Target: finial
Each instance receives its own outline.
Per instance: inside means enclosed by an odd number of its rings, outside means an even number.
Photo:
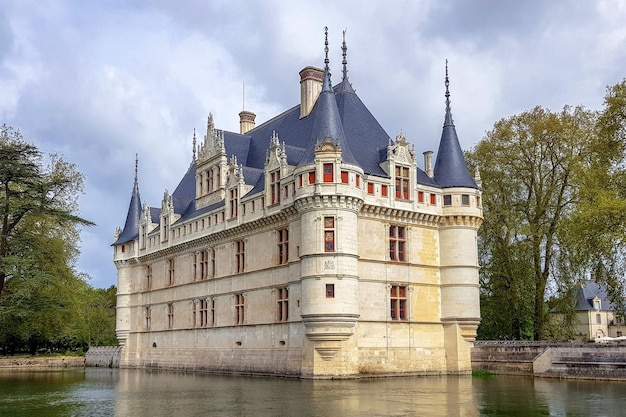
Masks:
[[[328,55],[329,50],[328,45],[329,45],[328,40],[328,27],[325,27],[325,46],[324,50],[325,54],[325,59],[324,61],[325,65],[325,69],[328,69],[329,60]]]
[[[133,189],[133,194],[138,194],[138,153],[136,153],[135,166],[135,175]]]
[[[448,67],[448,61],[446,58],[445,73],[445,83],[446,91],[445,95],[446,99],[446,111],[450,111],[450,101],[449,96],[450,98],[449,87]]]
[[[343,80],[347,80],[347,71],[348,73],[347,66],[347,51],[346,38],[346,34],[347,28],[343,30],[343,34],[342,51],[343,61],[342,59],[343,69]]]
[[[193,142],[192,147],[193,148],[192,153],[193,151],[192,157],[192,161],[195,161],[196,159],[196,129],[194,128],[193,138]]]

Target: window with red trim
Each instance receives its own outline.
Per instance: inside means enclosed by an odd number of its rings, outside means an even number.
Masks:
[[[348,172],[346,171],[341,171],[341,182],[345,184],[348,184]]]
[[[335,297],[335,293],[334,284],[326,284],[326,298],[333,298]]]
[[[388,196],[388,186],[386,185],[382,185],[381,188],[381,195],[385,197]]]
[[[324,252],[335,252],[335,221],[334,217],[324,217]]]
[[[390,260],[398,262],[406,262],[405,253],[405,246],[406,242],[405,231],[406,233],[405,227],[392,225],[389,229],[389,254]]]
[[[408,200],[409,198],[409,167],[396,166],[395,171],[395,192],[396,198]]]
[[[334,175],[333,164],[323,164],[323,182],[327,183],[328,182],[333,182],[334,180]]]
[[[406,286],[401,286],[395,285],[391,287],[390,295],[391,319],[394,320],[398,320],[403,321],[407,320],[406,308],[407,304],[406,290]]]
[[[280,171],[276,171],[270,173],[270,183],[271,203],[272,205],[280,203]]]
[[[374,195],[374,184],[370,182],[368,182],[367,185],[367,190],[368,194]]]

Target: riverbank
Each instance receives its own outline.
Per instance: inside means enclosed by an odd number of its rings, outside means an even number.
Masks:
[[[626,380],[626,346],[622,345],[561,343],[539,342],[505,341],[477,341],[471,353],[472,367],[473,371],[487,371],[498,374],[523,375],[542,377],[587,379]]]
[[[11,368],[15,369],[22,368],[70,368],[85,367],[85,357],[79,356],[8,356],[4,357],[0,357],[0,368]]]

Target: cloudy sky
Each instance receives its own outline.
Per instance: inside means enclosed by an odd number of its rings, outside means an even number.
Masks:
[[[453,116],[463,149],[471,149],[498,120],[540,105],[555,111],[566,105],[580,105],[601,110],[605,89],[626,77],[626,2],[619,0],[504,1],[472,0],[316,1],[159,0],[145,1],[0,0],[0,122],[20,129],[27,140],[36,144],[43,152],[58,152],[86,175],[85,193],[80,200],[80,214],[98,225],[82,231],[82,253],[77,269],[90,275],[93,287],[106,287],[117,283],[111,248],[115,228],[124,224],[134,177],[135,154],[139,154],[139,184],[142,201],[158,207],[165,189],[173,190],[191,162],[193,129],[204,135],[207,115],[212,111],[217,128],[239,132],[238,114],[244,106],[242,90],[245,82],[245,109],[257,113],[257,125],[299,102],[299,70],[308,65],[323,66],[324,26],[329,27],[331,69],[336,83],[341,71],[341,32],[347,28],[349,78],[359,96],[392,138],[402,131],[419,153],[437,149],[444,113],[445,59],[449,61],[450,86]]]

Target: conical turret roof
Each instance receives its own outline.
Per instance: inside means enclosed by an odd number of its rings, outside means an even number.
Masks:
[[[329,68],[327,31],[326,33],[325,50],[326,55],[325,62],[324,76],[322,90],[309,116],[313,119],[313,124],[309,141],[309,146],[302,159],[298,165],[310,164],[314,162],[314,150],[316,144],[328,138],[338,143],[342,151],[342,159],[344,163],[359,165],[349,149],[331,81],[331,76]]]
[[[434,181],[443,188],[460,187],[475,188],[479,188],[468,170],[459,141],[451,114],[448,72],[446,62],[446,76],[445,80],[446,90],[446,110],[442,134],[434,168]]]
[[[135,166],[135,178],[128,211],[124,227],[117,239],[115,244],[125,243],[133,240],[137,238],[139,234],[139,226],[142,209],[141,199],[139,193],[137,172],[138,170],[138,160],[136,157]]]

